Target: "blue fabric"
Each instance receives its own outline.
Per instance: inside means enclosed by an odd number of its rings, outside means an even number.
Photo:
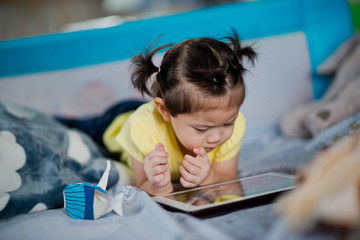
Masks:
[[[305,1],[300,1],[302,5],[301,9],[304,10],[302,17],[303,24],[303,30],[307,37],[311,62],[311,66],[315,74],[318,65],[319,65],[339,46],[353,35],[354,31],[348,1],[344,0],[303,0]],[[313,93],[314,99],[320,99],[327,89],[331,82],[329,78],[319,75],[313,74]]]
[[[0,100],[0,150],[1,170],[0,179],[2,183],[0,187],[0,219],[7,218],[23,213],[27,213],[32,210],[40,210],[57,208],[63,206],[63,190],[70,183],[77,182],[98,183],[106,167],[106,161],[97,146],[89,136],[82,132],[74,130],[70,130],[50,117],[33,110],[29,108],[6,102]],[[110,171],[108,186],[110,187],[116,184],[120,177],[115,167]]]
[[[80,130],[86,133],[97,143],[102,147],[105,147],[102,138],[104,133],[107,128],[111,123],[115,117],[122,113],[137,109],[141,105],[146,102],[139,100],[126,100],[118,103],[111,107],[103,113],[96,116],[89,117],[85,118],[65,118],[61,116],[55,116],[55,118],[63,124],[70,128],[75,128]]]

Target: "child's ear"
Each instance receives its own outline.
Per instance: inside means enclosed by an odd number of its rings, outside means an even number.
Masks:
[[[161,98],[157,97],[154,100],[154,102],[158,111],[162,116],[165,121],[170,121],[171,119],[171,115],[168,111],[165,105],[165,101]]]

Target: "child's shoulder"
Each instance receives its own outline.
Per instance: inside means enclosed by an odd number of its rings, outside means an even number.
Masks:
[[[236,119],[234,125],[234,130],[233,135],[235,135],[234,137],[241,139],[245,131],[246,125],[246,119],[243,113],[239,111],[238,117]]]
[[[150,102],[145,103],[138,107],[136,111],[132,114],[133,116],[134,117],[139,118],[148,117],[152,117],[152,114],[153,116],[156,110],[157,112],[154,101],[150,101]]]
[[[238,115],[235,121],[235,124],[239,124],[242,125],[246,124],[246,119],[244,114],[240,111],[239,111]]]
[[[155,108],[155,104],[154,101],[150,101],[145,103],[144,103],[138,107],[136,111],[134,112],[142,112],[140,113],[151,111]]]
[[[131,117],[131,121],[135,124],[137,124],[146,125],[147,127],[156,125],[160,124],[164,121],[161,116],[158,112],[155,105],[154,101],[150,101],[150,102],[145,103],[138,108],[132,115]]]

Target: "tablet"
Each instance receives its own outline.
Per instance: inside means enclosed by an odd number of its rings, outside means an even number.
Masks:
[[[281,173],[271,172],[244,178],[208,185],[171,193],[166,195],[151,197],[157,202],[163,206],[167,210],[184,212],[202,218],[221,215],[229,212],[243,208],[252,207],[272,202],[276,198],[279,193],[289,190],[295,187],[295,176]]]

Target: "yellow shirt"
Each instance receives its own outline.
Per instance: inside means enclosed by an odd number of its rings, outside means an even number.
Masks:
[[[153,101],[139,107],[135,112],[131,112],[118,116],[111,124],[105,132],[103,137],[104,143],[108,150],[121,153],[121,160],[126,162],[131,168],[130,155],[142,164],[146,155],[155,148],[155,145],[160,142],[165,145],[165,149],[169,154],[168,160],[172,181],[177,181],[180,177],[179,167],[182,163],[183,159],[183,154],[178,146],[175,134],[170,122],[165,121],[158,112]],[[240,151],[241,142],[245,129],[246,122],[243,114],[240,112],[234,123],[234,131],[230,139],[207,154],[209,159],[210,163],[225,161],[235,156]]]

